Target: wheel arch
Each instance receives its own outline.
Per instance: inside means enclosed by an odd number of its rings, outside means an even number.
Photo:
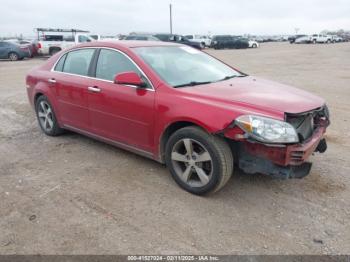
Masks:
[[[161,163],[165,163],[165,153],[166,145],[169,139],[173,133],[182,128],[190,126],[195,126],[200,128],[207,132],[209,132],[207,128],[200,124],[195,121],[189,120],[180,120],[171,123],[165,128],[160,137],[159,146],[159,160]]]
[[[62,125],[61,113],[57,104],[57,102],[54,98],[54,95],[50,92],[51,91],[46,89],[47,87],[43,85],[39,84],[38,83],[35,90],[31,96],[32,101],[34,110],[36,110],[36,103],[39,97],[44,96],[48,99],[55,113],[56,118],[58,122],[59,126],[63,126]]]
[[[40,96],[44,96],[45,94],[43,92],[39,91],[36,93],[35,92],[33,103],[34,101],[34,106],[35,106],[37,101]]]

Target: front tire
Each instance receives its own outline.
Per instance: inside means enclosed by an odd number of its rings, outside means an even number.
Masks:
[[[18,61],[19,59],[19,55],[15,52],[10,52],[8,56],[8,58],[12,61]]]
[[[198,127],[190,126],[178,130],[170,137],[167,143],[165,156],[166,164],[176,182],[180,187],[189,192],[198,195],[203,195],[220,190],[227,182],[231,176],[233,171],[233,158],[231,150],[229,146],[225,140],[219,137],[209,134]]]
[[[35,107],[36,111],[37,118],[39,123],[39,125],[44,133],[49,136],[57,136],[63,133],[65,131],[61,128],[60,128],[55,114],[53,108],[51,104],[46,96],[42,95],[36,101]]]

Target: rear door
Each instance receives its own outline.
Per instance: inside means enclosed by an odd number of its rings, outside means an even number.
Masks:
[[[68,126],[84,130],[90,130],[88,104],[88,88],[92,79],[88,77],[89,73],[90,65],[96,49],[92,48],[86,48],[84,49],[75,50],[63,55],[55,67],[55,71],[51,80],[51,84],[54,86],[55,94],[57,99],[60,116],[63,123]]]
[[[10,49],[10,44],[5,42],[0,42],[0,58],[4,59],[8,58],[8,54],[11,48]]]
[[[150,152],[153,147],[154,107],[155,92],[151,84],[133,61],[124,54],[116,50],[108,49],[101,49],[96,64],[96,79],[93,84],[94,90],[90,91],[88,95],[91,124],[94,133],[100,136]],[[147,84],[147,88],[137,88],[132,86],[115,84],[113,81],[116,74],[133,71],[141,75]]]
[[[6,51],[4,42],[0,42],[0,58],[7,58],[5,57]]]

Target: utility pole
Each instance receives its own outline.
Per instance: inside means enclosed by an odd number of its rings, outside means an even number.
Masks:
[[[174,33],[173,32],[173,28],[171,27],[173,27],[172,22],[172,5],[171,2],[169,6],[170,10],[170,34]]]

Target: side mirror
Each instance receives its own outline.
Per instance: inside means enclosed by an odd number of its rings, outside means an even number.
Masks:
[[[140,88],[144,88],[147,86],[146,84],[137,73],[130,71],[132,72],[126,72],[120,73],[115,76],[114,81],[115,84],[126,85],[130,85],[135,86]]]

